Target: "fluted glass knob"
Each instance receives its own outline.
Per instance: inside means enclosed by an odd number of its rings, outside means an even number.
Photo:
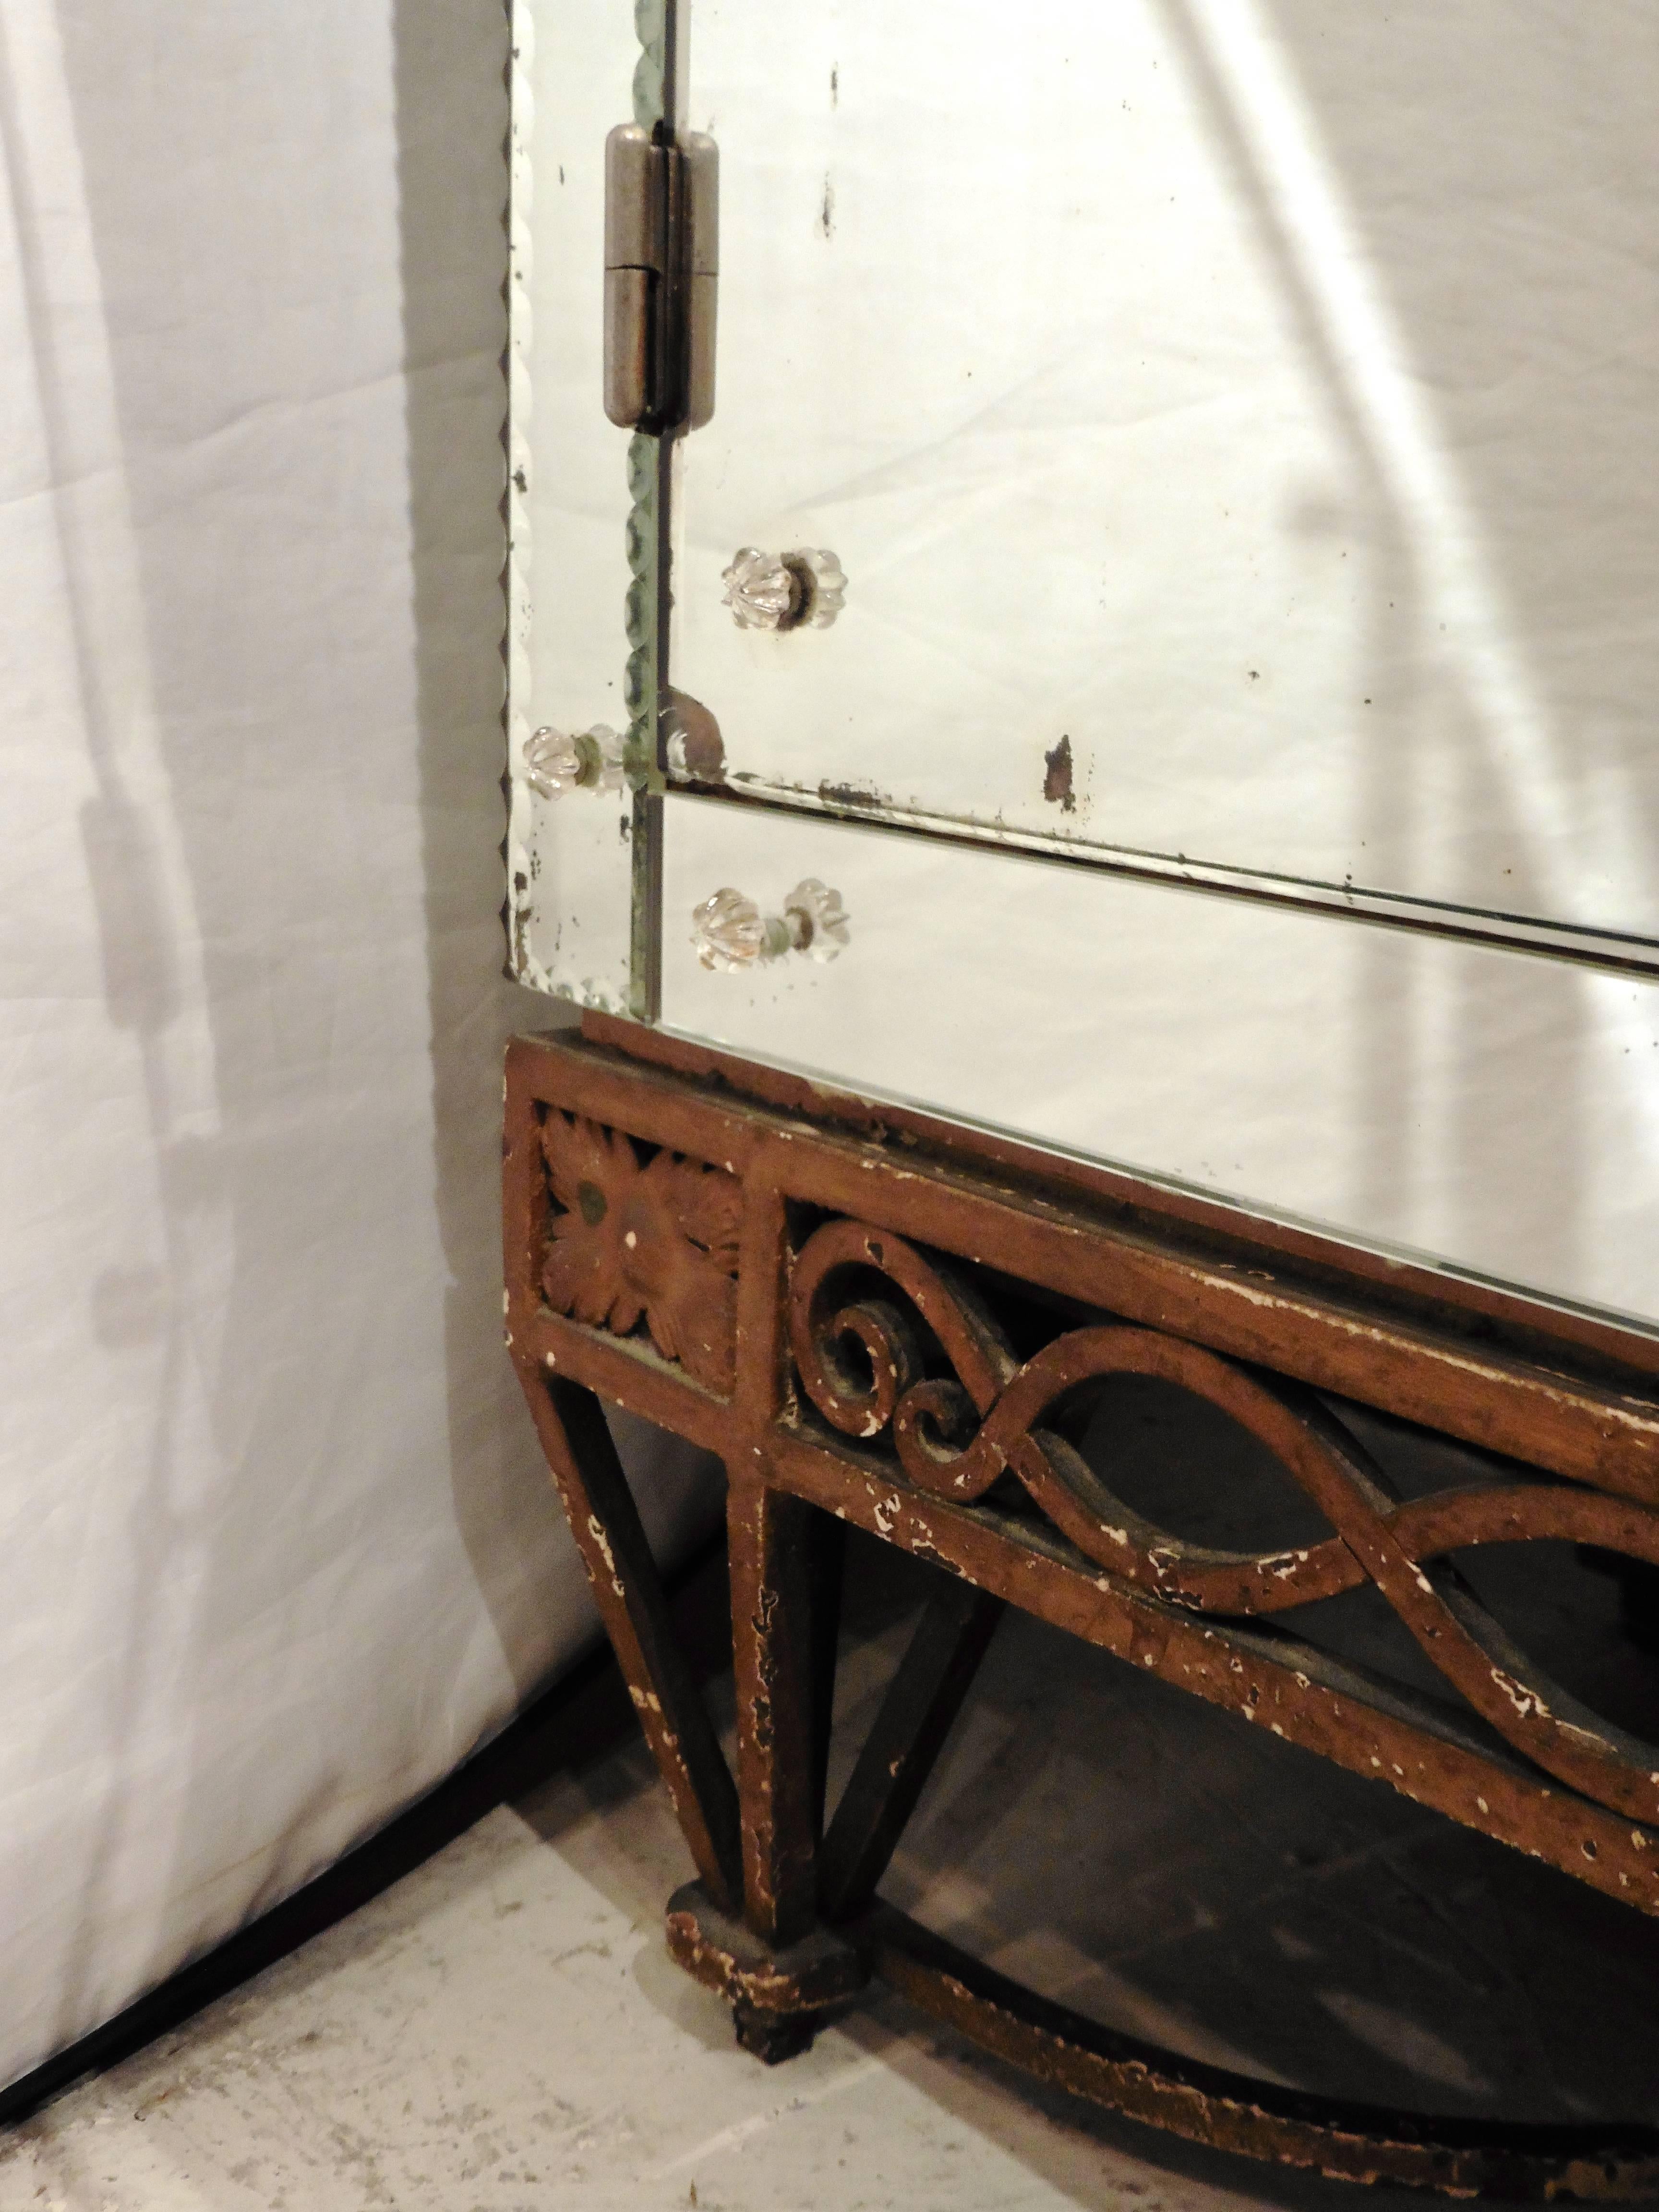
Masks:
[[[734,973],[796,951],[821,963],[835,959],[849,941],[849,921],[840,894],[816,879],[805,879],[786,896],[780,915],[766,916],[754,900],[730,885],[721,888],[692,910],[693,939],[701,964],[712,970]]]
[[[526,780],[542,797],[551,799],[578,788],[609,792],[620,791],[623,780],[623,741],[610,726],[597,725],[586,732],[573,734],[548,726],[538,728],[525,744],[523,753]]]
[[[804,627],[823,628],[833,622],[844,604],[847,579],[833,551],[802,548],[774,555],[750,546],[739,550],[722,574],[723,599],[740,627],[779,631]]]
[[[766,950],[766,925],[757,902],[729,885],[718,890],[692,910],[693,936],[701,964],[712,970],[735,972],[751,966],[764,957]]]

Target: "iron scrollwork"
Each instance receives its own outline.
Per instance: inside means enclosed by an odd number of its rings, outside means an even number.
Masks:
[[[1448,1555],[1468,1547],[1559,1539],[1659,1566],[1659,1510],[1563,1482],[1494,1480],[1402,1501],[1374,1458],[1316,1394],[1152,1328],[1108,1322],[1064,1331],[1023,1364],[977,1288],[957,1269],[887,1231],[842,1218],[817,1228],[795,1257],[790,1304],[791,1344],[802,1388],[823,1421],[867,1449],[884,1442],[911,1485],[931,1497],[971,1506],[1010,1479],[1088,1562],[1189,1613],[1237,1619],[1276,1614],[1370,1583],[1380,1592],[1437,1670],[1500,1736],[1553,1778],[1637,1822],[1659,1824],[1659,1749],[1600,1718],[1537,1670],[1484,1604]],[[1217,1407],[1263,1445],[1332,1531],[1307,1547],[1256,1554],[1196,1546],[1153,1525],[1113,1491],[1057,1424],[1059,1409],[1085,1384],[1122,1375],[1155,1377]]]

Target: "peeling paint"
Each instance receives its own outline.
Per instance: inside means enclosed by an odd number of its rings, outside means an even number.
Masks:
[[[1208,1286],[1238,1296],[1263,1310],[1300,1315],[1314,1312],[1322,1327],[1335,1328],[1346,1335],[1384,1348],[1399,1340],[1389,1330],[1323,1308],[1310,1309],[1306,1303],[1279,1293],[1255,1290],[1241,1280],[1212,1270],[1204,1277]],[[1423,1345],[1417,1352],[1419,1358],[1508,1389],[1515,1388],[1516,1377],[1502,1368],[1453,1352],[1439,1345]],[[1659,1417],[1636,1409],[1642,1402],[1626,1397],[1604,1407],[1607,1416],[1632,1435],[1659,1445]],[[1528,1376],[1521,1385],[1530,1394],[1552,1404],[1575,1410],[1583,1402],[1580,1395]]]
[[[590,1514],[587,1522],[588,1530],[602,1556],[607,1571],[614,1579],[617,1576],[617,1566],[604,1525],[596,1515]]]
[[[1519,1717],[1524,1720],[1534,1715],[1540,1718],[1550,1718],[1550,1710],[1537,1692],[1526,1687],[1500,1668],[1494,1667],[1490,1670],[1492,1680],[1513,1705]]]

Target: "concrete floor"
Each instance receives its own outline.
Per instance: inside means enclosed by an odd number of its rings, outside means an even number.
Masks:
[[[1200,2208],[1237,2201],[1213,2182],[1161,2172],[1054,2102],[1031,2101],[1017,2081],[886,2002],[825,2033],[806,2056],[770,2072],[734,2048],[726,2010],[672,1966],[660,1946],[660,1902],[685,1869],[677,1833],[642,1760],[631,1755],[520,1810],[502,1808],[378,1902],[113,2073],[82,2085],[20,2130],[0,2157],[0,2208],[25,2212],[362,2212],[373,2206],[416,2212],[850,2212],[860,2207],[981,2212],[1115,2203]]]
[[[787,2066],[769,2072],[734,2047],[726,2009],[671,1966],[660,1942],[661,1903],[690,1867],[642,1751],[634,1745],[490,1816],[384,1897],[118,2069],[81,2084],[0,2145],[0,2212],[1047,2212],[1047,2208],[1376,2207],[1389,2200],[1209,2157],[1039,2091],[889,1998],[877,1998]],[[1659,1929],[1603,1899],[1021,1620],[1006,1625],[885,1887],[896,1903],[1078,2008],[1219,2063],[1351,2095],[1447,2112],[1659,2120]],[[844,1774],[903,1638],[915,1593],[868,1551],[853,1553],[835,1765]]]

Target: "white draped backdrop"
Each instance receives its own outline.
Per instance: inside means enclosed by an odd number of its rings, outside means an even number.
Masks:
[[[500,1044],[510,1027],[546,1025],[547,1007],[500,979],[501,382],[505,26],[500,1],[0,0],[0,2083],[15,2078],[305,1880],[453,1766],[591,1633],[585,1591],[501,1350],[496,1176]],[[708,1511],[708,1472],[640,1437],[663,1531]]]

